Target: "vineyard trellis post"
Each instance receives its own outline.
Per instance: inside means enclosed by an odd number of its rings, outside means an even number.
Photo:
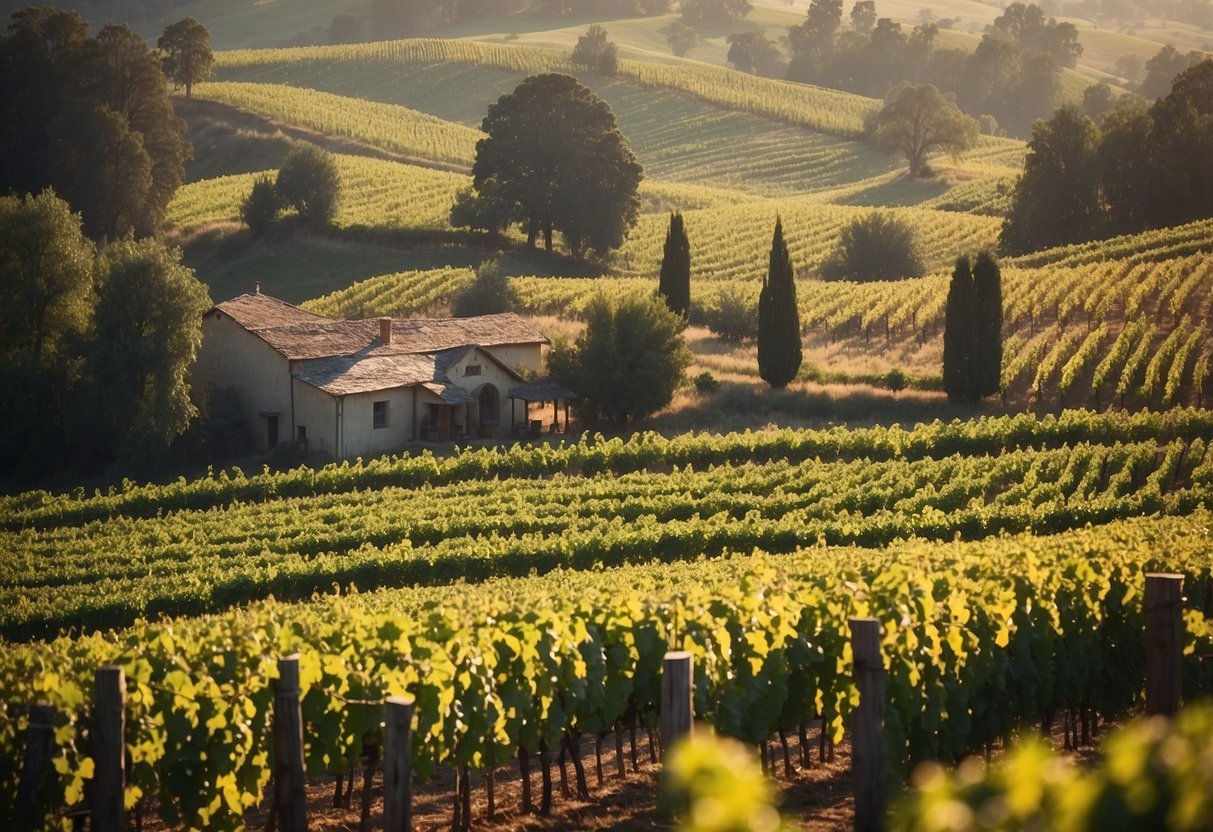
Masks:
[[[855,812],[854,828],[859,832],[878,832],[884,828],[887,802],[887,781],[888,761],[884,735],[885,673],[881,652],[881,628],[878,618],[850,618],[850,623],[854,668],[854,680],[859,693],[859,703],[852,714],[852,765]]]
[[[54,707],[46,702],[38,702],[31,707],[26,739],[26,746],[14,815],[15,829],[32,829],[37,827],[37,798],[39,789],[52,758],[54,746],[53,726],[55,713]]]
[[[1146,710],[1148,714],[1174,715],[1179,709],[1182,686],[1182,654],[1184,638],[1183,607],[1183,575],[1164,573],[1146,573],[1144,602],[1146,654]]]
[[[673,651],[665,653],[661,683],[660,740],[664,754],[668,752],[678,740],[689,735],[692,729],[693,711],[692,691],[693,687],[693,663],[691,653],[684,651]]]
[[[384,827],[386,832],[411,832],[411,757],[412,753],[411,730],[415,701],[413,697],[401,697],[391,696],[385,702],[383,778],[384,782]]]
[[[126,689],[124,669],[118,665],[95,670],[95,703],[92,751],[95,767],[91,799],[92,816],[90,828],[96,832],[121,832],[125,829],[124,806],[125,771],[125,707]]]
[[[307,828],[307,809],[305,787],[302,713],[300,695],[299,653],[278,660],[279,677],[275,684],[273,726],[276,760],[274,775],[276,809],[278,813],[281,832],[304,832]]]

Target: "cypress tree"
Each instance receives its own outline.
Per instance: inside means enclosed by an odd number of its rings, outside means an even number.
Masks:
[[[949,288],[945,317],[943,381],[945,389],[950,399],[975,403],[981,398],[999,391],[1001,383],[1002,345],[1002,306],[1000,269],[993,255],[983,250],[974,260],[967,256],[958,257]]]
[[[689,313],[690,299],[690,248],[681,213],[672,213],[665,243],[658,292],[664,299],[667,305],[674,313],[685,317]]]
[[[770,256],[769,271],[764,281],[759,300],[758,362],[760,377],[774,388],[782,388],[795,378],[802,362],[802,348],[793,269],[783,236],[781,220],[777,218]]]
[[[975,324],[976,341],[974,345],[975,365],[974,389],[976,396],[981,397],[997,393],[1001,386],[1002,344],[1002,300],[1000,268],[993,254],[986,249],[977,255],[973,268],[976,319]]]
[[[963,254],[957,261],[950,282],[946,304],[943,356],[943,378],[944,388],[950,400],[975,402],[973,379],[975,315],[975,286],[969,257]]]

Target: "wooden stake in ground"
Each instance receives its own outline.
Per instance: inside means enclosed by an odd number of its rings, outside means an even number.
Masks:
[[[92,751],[95,769],[92,791],[92,818],[91,829],[97,832],[121,832],[125,829],[124,810],[125,764],[124,720],[125,714],[125,675],[122,667],[107,667],[95,671],[95,720]]]
[[[282,832],[304,832],[307,828],[307,802],[305,790],[302,714],[301,710],[298,653],[278,660],[279,677],[275,684],[274,713],[274,737],[276,757],[275,779],[275,798]]]
[[[54,748],[54,731],[53,727],[55,710],[50,703],[40,702],[32,706],[27,731],[25,754],[13,820],[17,830],[40,828],[43,824],[37,816],[37,797],[39,788],[50,766]]]
[[[384,832],[411,832],[411,726],[415,701],[413,697],[388,697],[385,704],[384,743]]]
[[[1148,714],[1173,715],[1179,710],[1182,687],[1182,653],[1184,640],[1183,605],[1183,576],[1178,574],[1146,573],[1144,598],[1146,657],[1146,710]]]
[[[693,670],[691,653],[684,651],[672,651],[665,654],[661,684],[661,709],[660,738],[664,755],[680,740],[691,733],[693,716]]]
[[[879,620],[871,618],[851,618],[850,623],[854,661],[855,682],[861,699],[852,716],[852,764],[855,805],[855,829],[859,832],[878,832],[884,828],[887,802],[887,753],[883,733],[885,698],[884,668],[880,648],[881,636]]]

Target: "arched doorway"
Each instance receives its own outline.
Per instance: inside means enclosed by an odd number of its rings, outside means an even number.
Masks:
[[[491,384],[485,384],[478,390],[477,397],[479,416],[479,423],[482,434],[491,433],[497,426],[500,416],[500,395],[496,387]]]

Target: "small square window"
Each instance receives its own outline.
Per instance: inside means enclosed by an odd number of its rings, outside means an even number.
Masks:
[[[477,376],[481,375],[482,369],[481,364],[470,364],[465,366],[465,376]]]
[[[388,401],[377,401],[373,402],[373,429],[388,428]]]

